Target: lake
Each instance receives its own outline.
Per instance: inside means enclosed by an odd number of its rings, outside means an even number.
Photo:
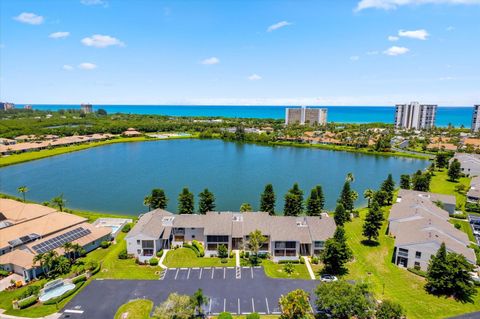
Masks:
[[[337,198],[348,172],[353,172],[355,179],[352,187],[360,193],[357,205],[364,204],[363,191],[368,188],[377,188],[390,172],[398,183],[400,174],[411,173],[428,166],[429,161],[406,158],[386,157],[318,149],[277,146],[273,147],[250,144],[240,144],[218,140],[203,140],[191,139],[112,144],[7,167],[0,169],[0,192],[18,196],[17,187],[25,184],[30,190],[27,194],[27,199],[39,202],[47,201],[63,192],[69,208],[134,215],[147,211],[142,199],[155,187],[164,188],[169,199],[168,209],[175,212],[177,205],[177,196],[185,185],[194,192],[197,206],[198,193],[207,187],[216,195],[217,210],[238,211],[241,204],[247,202],[258,210],[260,194],[267,183],[273,184],[277,197],[277,210],[283,210],[283,194],[297,181],[307,197],[313,185],[320,184],[324,190],[328,209],[333,209]]]

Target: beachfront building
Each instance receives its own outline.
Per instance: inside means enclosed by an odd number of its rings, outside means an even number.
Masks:
[[[141,261],[146,261],[153,257],[159,250],[173,248],[195,240],[203,244],[206,256],[216,256],[219,245],[224,245],[230,250],[248,250],[248,237],[251,232],[258,230],[268,239],[261,249],[261,253],[269,253],[275,261],[284,260],[294,260],[302,256],[318,255],[323,248],[326,240],[333,236],[336,226],[332,218],[325,214],[321,217],[307,217],[271,216],[265,212],[208,212],[204,215],[197,215],[173,214],[165,210],[157,209],[142,216],[126,237],[128,254],[133,255]]]
[[[36,255],[54,250],[61,254],[65,253],[62,246],[68,242],[82,246],[87,253],[100,246],[101,242],[110,240],[112,228],[96,227],[88,223],[86,218],[67,213],[59,212],[52,208],[35,204],[29,204],[9,199],[0,199],[0,268],[21,275],[26,282],[35,278],[44,271],[38,265],[34,265],[33,260]]]
[[[15,108],[15,105],[13,103],[5,102],[0,102],[0,110],[7,111],[7,110],[11,110]]]
[[[325,125],[327,122],[327,108],[308,108],[304,106],[300,108],[286,108],[285,123],[287,125],[295,124],[306,125]]]
[[[480,105],[474,105],[472,117],[472,123],[471,128],[472,132],[478,132],[480,129]]]
[[[88,114],[93,112],[93,108],[91,104],[81,104],[80,107],[81,112],[85,114]]]
[[[464,153],[455,153],[454,157],[449,161],[450,163],[455,159],[456,159],[460,162],[461,168],[461,172],[467,176],[480,176],[480,155],[478,154]]]
[[[393,257],[393,261],[396,265],[407,268],[416,268],[426,271],[428,267],[431,256],[436,254],[442,243],[445,243],[447,250],[464,255],[470,263],[476,264],[476,257],[473,249],[469,248],[470,242],[467,234],[457,229],[449,221],[450,212],[443,208],[447,208],[456,200],[454,196],[406,190],[401,190],[397,201],[392,207],[390,211],[389,218],[388,233],[395,238],[395,243]]]
[[[420,130],[433,128],[435,124],[435,120],[437,108],[437,105],[428,105],[420,104],[417,102],[412,102],[409,104],[396,104],[395,121],[395,126],[396,128]]]
[[[470,187],[467,193],[467,202],[476,204],[480,202],[480,176],[476,176],[472,178],[470,183]]]
[[[23,109],[28,110],[32,110],[32,105],[24,105]]]

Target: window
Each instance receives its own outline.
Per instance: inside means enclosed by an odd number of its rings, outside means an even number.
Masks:
[[[152,240],[143,240],[142,243],[142,248],[152,248],[153,250],[154,246],[154,241]]]
[[[414,265],[414,269],[419,270],[420,270],[421,266],[420,268],[420,263],[419,262],[415,262]]]
[[[416,254],[415,257],[419,259],[420,257],[421,259],[421,252],[417,251],[416,250]]]
[[[179,242],[184,242],[184,236],[182,235],[175,235],[174,237],[174,241]]]
[[[137,241],[137,245],[140,245],[140,242],[142,241],[138,240]]]
[[[146,256],[153,256],[153,249],[143,249],[143,255]]]
[[[274,247],[275,247],[274,252],[275,256],[296,256],[296,242],[292,241],[288,241],[284,242],[285,241],[278,241],[280,242],[275,242]]]
[[[190,236],[193,238],[191,239],[195,239],[195,235]]]
[[[141,254],[141,249],[138,249],[137,252],[137,254]]]

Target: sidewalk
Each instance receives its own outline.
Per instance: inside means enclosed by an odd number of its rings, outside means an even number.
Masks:
[[[163,254],[159,261],[159,264],[158,265],[163,269],[168,269],[168,267],[163,264],[163,262],[166,256],[169,251],[169,249],[164,249],[163,252]]]
[[[4,310],[2,309],[0,309],[0,319],[30,319],[32,318],[20,317],[8,315],[3,314]],[[36,319],[56,319],[60,318],[61,314],[59,313],[55,313],[44,317],[39,317]]]
[[[306,266],[310,276],[312,280],[316,280],[315,275],[311,267],[311,265],[308,257],[302,256],[303,260],[304,258],[305,264]]]

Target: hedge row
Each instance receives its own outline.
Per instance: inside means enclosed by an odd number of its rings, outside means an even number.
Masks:
[[[411,268],[407,268],[407,270],[417,275],[422,277],[426,277],[426,272],[423,271],[419,269]]]
[[[203,256],[197,247],[187,243],[184,243],[183,246],[184,248],[188,248],[192,250],[193,250],[197,257],[203,257],[204,255]]]
[[[101,267],[101,266],[99,263],[96,268],[91,271],[90,275],[92,276],[96,274],[100,271]]]
[[[37,295],[32,295],[28,297],[21,300],[17,302],[19,309],[23,309],[35,304],[36,302],[37,304]]]
[[[73,284],[76,284],[80,282],[88,280],[87,279],[86,274],[83,274],[73,278],[72,281]]]
[[[302,258],[302,260],[296,259],[294,260],[282,260],[278,261],[278,264],[289,264],[287,263],[296,264],[303,264],[304,262]]]
[[[194,240],[192,241],[192,245],[195,249],[196,248],[199,253],[200,257],[203,257],[205,255],[204,250],[204,249],[203,245],[196,240]]]
[[[73,294],[85,284],[85,281],[81,281],[76,284],[74,289],[71,290],[66,292],[60,296],[59,297],[53,298],[43,303],[45,305],[51,305],[60,303],[61,301],[70,296]]]

